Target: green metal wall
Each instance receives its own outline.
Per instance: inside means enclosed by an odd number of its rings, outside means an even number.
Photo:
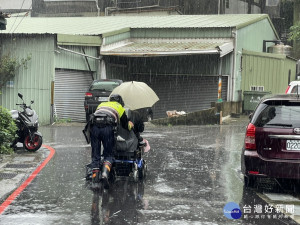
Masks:
[[[296,76],[297,70],[297,63],[296,59],[292,59],[288,58],[285,61],[284,68],[284,72],[285,74],[289,73],[289,69],[291,72],[290,72],[291,74],[289,78],[283,86],[285,86],[284,91],[285,91],[288,84],[292,81],[297,80],[297,74]],[[288,74],[287,76],[289,76]]]
[[[296,69],[296,60],[291,59],[282,54],[260,53],[247,51],[243,50],[242,75],[242,80],[241,87],[242,91],[250,91],[250,86],[264,86],[264,91],[271,91],[273,94],[284,93],[288,84],[289,76],[289,69],[291,72],[291,80],[295,79]]]
[[[235,82],[234,93],[234,101],[238,100],[238,90],[241,90],[242,77],[242,73],[240,69],[241,65],[241,54],[243,49],[251,51],[262,52],[263,50],[263,40],[277,40],[278,36],[277,35],[272,28],[268,19],[262,20],[238,30],[235,32],[236,37],[235,62],[234,66],[235,68],[234,76]]]
[[[106,45],[114,43],[120,41],[125,40],[130,38],[131,34],[130,29],[126,30],[125,29],[123,33],[114,34],[114,35],[108,33],[108,34],[103,35],[103,36],[105,39],[105,43]]]
[[[237,50],[239,51],[243,49],[260,52],[262,52],[263,48],[263,44],[262,40],[278,40],[278,36],[277,35],[272,28],[268,19],[264,19],[255,23],[238,30],[237,31]],[[270,46],[273,43],[269,43]]]
[[[0,104],[9,109],[9,110],[18,108],[15,104],[21,102],[17,95],[18,91],[23,94],[26,103],[30,103],[30,99],[35,101],[33,108],[38,112],[40,124],[49,124],[51,115],[51,84],[55,77],[55,68],[89,71],[88,65],[84,56],[72,53],[56,48],[55,37],[54,35],[37,35],[23,36],[17,35],[14,37],[1,38],[1,55],[9,54],[20,59],[25,58],[29,55],[31,55],[31,59],[27,64],[27,69],[20,67],[15,76],[10,86],[6,86],[2,88],[2,95],[0,95]],[[85,54],[90,56],[97,57],[97,46],[93,47],[84,47]],[[87,58],[91,69],[94,73],[97,72],[99,60]],[[76,52],[83,53],[82,46],[60,46]]]
[[[89,64],[92,71],[96,71],[98,66],[98,60],[91,58],[87,57],[88,63],[87,64],[86,59],[84,56],[59,49],[55,52],[55,67],[58,68],[68,69],[79,70],[89,71],[88,62]],[[89,56],[98,57],[97,54],[97,49],[100,47],[74,46],[60,46],[66,49],[68,49],[72,51],[84,54],[84,53]]]
[[[50,122],[50,116],[51,82],[54,77],[54,37],[46,35],[28,36],[21,36],[17,35],[10,37],[1,37],[1,55],[9,54],[20,59],[25,58],[29,55],[31,55],[31,59],[27,64],[27,69],[20,67],[18,71],[17,71],[10,87],[6,86],[2,88],[2,95],[0,95],[1,105],[9,109],[17,109],[16,103],[21,103],[21,101],[16,94],[19,92],[23,94],[26,103],[30,103],[30,100],[34,100],[33,108],[35,109],[39,116],[40,124],[46,124]]]

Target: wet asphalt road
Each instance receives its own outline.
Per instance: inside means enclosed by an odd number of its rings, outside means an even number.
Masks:
[[[85,180],[85,165],[90,162],[90,146],[86,144],[81,131],[84,125],[62,126],[45,126],[40,129],[44,137],[44,144],[51,146],[56,150],[56,154],[38,176],[9,207],[0,217],[0,224],[145,224],[153,225],[168,224],[199,224],[203,225],[230,224],[297,224],[289,219],[244,219],[230,220],[224,216],[223,209],[228,202],[234,202],[242,206],[258,204],[266,205],[253,191],[244,189],[240,168],[240,156],[243,143],[246,121],[226,125],[157,127],[148,123],[142,136],[150,142],[151,151],[143,156],[148,161],[148,169],[147,178],[142,182],[136,184],[127,179],[118,180],[108,191],[93,191]]]

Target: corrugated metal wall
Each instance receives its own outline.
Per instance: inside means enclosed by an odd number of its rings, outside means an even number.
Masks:
[[[225,28],[217,27],[219,28],[196,28],[198,29],[192,28],[165,28],[165,26],[162,30],[162,28],[137,28],[139,29],[133,28],[131,30],[131,38],[231,38],[232,36],[232,32],[233,28],[229,27]]]
[[[64,48],[73,51],[73,53],[60,49],[58,49],[60,53],[55,53],[55,67],[56,67],[54,88],[55,86],[54,95],[54,115],[59,119],[71,119],[72,121],[81,122],[85,121],[84,100],[85,93],[92,81],[92,80],[97,78],[96,72],[98,65],[99,60],[94,59],[89,57],[85,57],[75,53],[80,53],[88,55],[88,56],[97,57],[97,47],[65,46],[61,46]]]
[[[89,71],[89,68],[85,58],[83,56],[69,52],[59,49],[55,52],[55,67],[58,68],[81,70]],[[95,57],[97,57],[97,48],[99,47],[91,47],[83,46],[85,47],[77,46],[60,46],[62,47],[69,50],[84,54]],[[87,58],[89,64],[92,71],[96,71],[98,60],[93,59],[91,58]]]
[[[8,54],[19,59],[25,58],[29,55],[31,55],[31,59],[27,64],[27,69],[20,67],[17,72],[10,86],[6,86],[2,88],[2,94],[0,95],[1,101],[1,105],[9,109],[17,109],[16,103],[20,103],[22,101],[18,98],[17,93],[20,92],[24,95],[24,99],[26,103],[30,103],[30,100],[34,100],[33,108],[34,108],[39,116],[39,120],[41,124],[48,124],[50,120],[50,104],[51,82],[54,77],[54,37],[50,35],[24,36],[17,35],[10,37],[1,37],[1,41],[2,55]]]
[[[284,85],[284,83],[283,82],[283,86],[285,85],[287,86],[291,80],[292,81],[297,80],[297,64],[296,60],[290,58],[286,58],[284,65],[284,74],[289,74],[290,72],[290,76],[289,78]]]
[[[264,91],[270,91],[274,94],[279,93],[284,93],[286,88],[288,84],[289,74],[289,69],[291,72],[291,80],[295,80],[296,68],[296,60],[289,59],[284,55],[275,54],[267,53],[260,53],[247,51],[243,50],[242,77],[242,82],[241,86],[243,91],[249,91],[251,86],[264,86]]]
[[[11,110],[17,108],[15,104],[21,102],[17,95],[20,91],[24,96],[25,102],[30,103],[30,99],[35,101],[32,107],[36,110],[39,116],[39,120],[41,124],[49,124],[51,120],[51,83],[55,78],[55,68],[71,69],[81,71],[86,74],[87,79],[78,81],[82,83],[86,82],[91,83],[91,77],[85,57],[58,49],[55,46],[55,36],[49,35],[34,35],[26,36],[17,35],[14,37],[1,38],[2,55],[8,54],[19,59],[25,58],[30,55],[31,57],[27,64],[27,69],[20,67],[10,85],[6,86],[2,88],[2,95],[0,95],[0,101],[3,106]],[[97,47],[84,47],[85,54],[95,57],[97,57]],[[91,69],[95,73],[98,66],[98,60],[87,58]],[[83,53],[82,47],[78,46],[61,46],[77,52]],[[83,100],[80,103],[80,109],[79,114],[81,114],[83,109]],[[85,89],[80,95],[84,98]]]
[[[114,43],[120,41],[128,39],[131,37],[131,33],[129,28],[127,29],[123,29],[124,31],[123,33],[119,33],[119,34],[112,35],[105,37],[104,38],[105,41],[104,41],[106,45]]]
[[[242,49],[260,52],[262,52],[263,48],[263,40],[274,40],[278,39],[268,20],[264,19],[255,23],[238,30],[237,37],[237,45],[238,49],[236,50],[242,50]],[[271,44],[273,43],[269,44],[267,45],[273,45]]]
[[[62,49],[58,49],[59,53],[56,51],[55,58],[55,64],[56,70],[55,74],[54,107],[54,115],[59,119],[71,119],[72,121],[76,121],[81,122],[85,121],[85,113],[83,105],[84,101],[84,95],[89,85],[91,84],[93,76],[96,76],[95,72],[97,69],[99,60],[94,59],[89,57],[85,57],[76,53],[86,54],[87,56],[97,57],[97,47],[67,46],[60,46],[66,49],[73,51],[74,52],[69,52]],[[60,68],[61,70],[57,69]]]
[[[239,97],[238,90],[243,90],[243,87],[241,85],[243,81],[241,68],[242,64],[241,58],[243,50],[247,50],[259,52],[263,52],[263,40],[274,40],[278,39],[278,37],[270,25],[269,21],[266,19],[258,22],[242,28],[235,32],[236,38],[236,46],[235,53],[236,51],[235,60],[235,71],[233,77],[235,81],[233,101],[237,101]]]

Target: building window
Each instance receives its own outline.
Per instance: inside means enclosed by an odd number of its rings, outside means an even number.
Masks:
[[[279,0],[266,0],[266,6],[277,6],[279,4]]]
[[[225,0],[225,6],[228,10],[229,8],[229,0]]]
[[[250,89],[252,91],[264,91],[264,86],[251,86]]]

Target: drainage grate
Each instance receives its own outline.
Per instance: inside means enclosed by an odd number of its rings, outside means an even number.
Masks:
[[[34,166],[30,164],[29,164],[8,164],[4,167],[7,168],[29,168]]]
[[[18,174],[16,173],[0,173],[0,178],[3,179],[9,179],[13,178]]]

